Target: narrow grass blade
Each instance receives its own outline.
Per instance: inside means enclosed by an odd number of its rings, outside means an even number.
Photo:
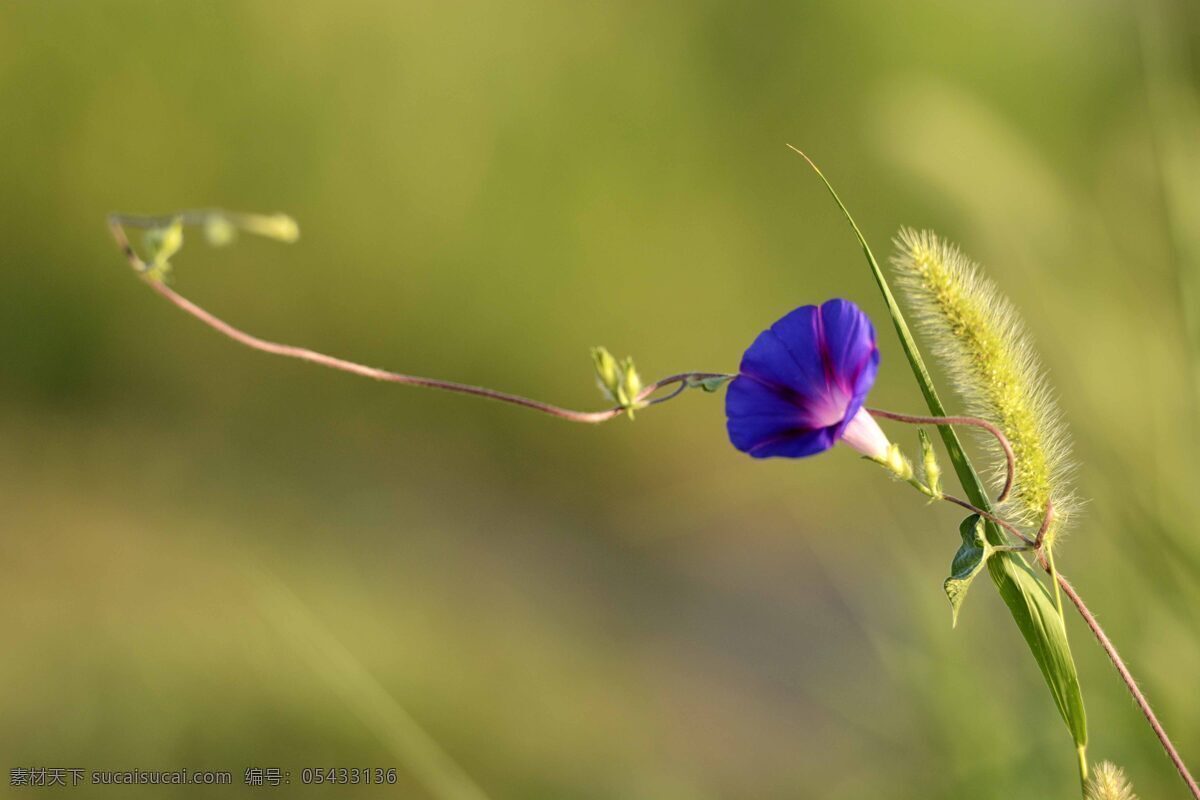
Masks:
[[[1055,610],[1052,598],[1023,559],[1011,553],[1001,552],[988,560],[989,572],[1041,670],[1057,707],[1072,736],[1078,751],[1082,753],[1087,743],[1086,716],[1075,664],[1069,646],[1062,618]],[[807,162],[822,181],[852,227],[887,306],[902,347],[931,414],[937,416],[947,415],[918,347],[885,276],[856,222],[826,177],[807,155],[794,147],[787,145]],[[949,426],[939,426],[939,432],[963,489],[973,504],[985,510],[991,510],[989,498],[955,431]],[[993,545],[1005,545],[1004,537],[997,526],[989,522],[986,527],[986,539]]]

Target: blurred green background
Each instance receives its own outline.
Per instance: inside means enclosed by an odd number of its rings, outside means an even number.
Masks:
[[[1058,560],[1108,627],[1186,757],[1200,767],[1200,538],[1197,529],[1196,300],[1200,258],[1200,8],[1189,2],[794,3],[26,2],[0,7],[0,342],[0,632],[0,796],[13,766],[232,770],[233,788],[110,789],[105,796],[263,795],[240,784],[246,766],[290,770],[289,796],[456,798],[990,798],[1078,796],[1070,740],[1010,617],[989,584],[977,586],[955,631],[940,586],[958,542],[954,510],[929,507],[842,448],[815,461],[754,463],[727,444],[720,398],[700,394],[594,429],[464,398],[374,383],[241,349],[168,306],[136,280],[106,234],[104,214],[212,206],[294,214],[304,234],[294,247],[251,239],[214,251],[194,235],[175,261],[178,290],[254,333],[395,369],[494,386],[574,407],[599,408],[587,348],[634,354],[648,379],[686,369],[731,370],[757,331],[794,306],[845,295],[876,316],[885,358],[875,404],[918,413],[923,408],[856,244],[820,185],[784,143],[805,147],[833,178],[881,256],[900,224],[933,227],[977,257],[1028,317],[1077,438],[1079,490],[1092,501]],[[1098,649],[1075,617],[1068,620],[1091,718],[1092,757],[1119,761],[1145,797],[1182,797],[1183,788]],[[315,766],[395,766],[396,787],[299,787],[300,769]]]

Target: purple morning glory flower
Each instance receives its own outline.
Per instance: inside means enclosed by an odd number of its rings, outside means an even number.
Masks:
[[[734,446],[754,457],[806,457],[826,451],[840,439],[870,458],[886,460],[890,443],[872,416],[862,407],[876,377],[880,358],[871,321],[855,304],[843,299],[832,299],[818,307],[813,305],[798,307],[761,333],[745,352],[737,375],[726,392],[727,431]]]

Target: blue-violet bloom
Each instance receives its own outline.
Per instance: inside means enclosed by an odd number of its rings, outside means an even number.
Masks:
[[[756,458],[777,457],[800,458],[824,452],[841,440],[875,461],[887,461],[891,443],[863,405],[876,378],[880,357],[871,320],[856,305],[844,299],[831,299],[820,306],[808,305],[793,310],[759,335],[743,355],[738,374],[726,392],[727,431],[734,446]]]

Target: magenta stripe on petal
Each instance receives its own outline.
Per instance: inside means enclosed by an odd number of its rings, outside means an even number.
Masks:
[[[795,309],[758,336],[744,354],[737,376],[730,385],[726,395],[727,426],[731,442],[740,450],[756,457],[804,457],[828,450],[841,438],[847,425],[862,406],[876,378],[879,361],[874,329],[868,317],[850,301],[833,299],[819,307],[810,305]]]

